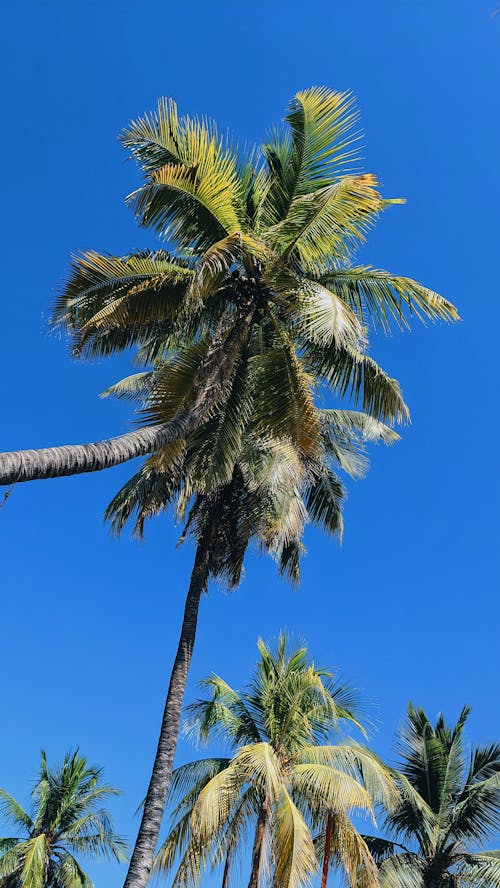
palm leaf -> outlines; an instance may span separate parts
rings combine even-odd
[[[273,888],[298,888],[308,883],[317,866],[312,839],[308,827],[284,785],[276,802],[274,839],[276,863],[273,878]]]
[[[333,292],[356,312],[362,324],[371,321],[375,327],[379,326],[386,333],[390,332],[393,321],[398,329],[409,328],[408,315],[421,319],[455,321],[459,319],[456,308],[447,300],[435,292],[406,277],[392,275],[387,272],[367,266],[333,269],[320,278],[321,283]]]

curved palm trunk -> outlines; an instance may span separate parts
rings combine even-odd
[[[178,414],[169,422],[136,430],[117,437],[89,444],[66,445],[34,450],[13,451],[0,454],[0,486],[97,471],[117,465],[136,457],[150,454],[160,449],[168,443],[187,436],[203,421],[219,400],[232,373],[239,354],[239,350],[252,324],[254,309],[253,305],[247,305],[229,334],[223,339],[215,339],[200,370],[194,403],[190,409]]]
[[[138,430],[113,438],[93,443],[73,445],[66,445],[40,449],[0,453],[0,485],[9,485],[22,482],[93,472],[115,466],[139,456],[147,455],[191,432],[196,426],[199,417],[192,412],[186,412],[175,417],[171,422]]]
[[[325,842],[325,847],[322,873],[321,888],[327,888],[327,882],[329,867],[331,847],[333,823],[333,815],[329,812],[327,819]]]
[[[151,777],[143,809],[140,827],[123,888],[144,888],[149,879],[167,797],[169,790],[179,730],[183,698],[195,640],[199,606],[201,595],[206,586],[209,574],[210,542],[204,541],[198,545],[185,605],[183,622],[165,705],[158,744]],[[212,538],[216,531],[214,526],[211,530]]]
[[[266,831],[270,816],[270,809],[267,800],[264,800],[259,811],[252,854],[252,865],[250,878],[248,888],[259,888],[262,871],[265,837]]]

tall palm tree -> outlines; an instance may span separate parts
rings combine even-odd
[[[188,707],[188,730],[200,741],[218,734],[229,748],[230,757],[203,759],[182,766],[175,771],[171,800],[174,805],[172,829],[156,856],[155,869],[167,875],[181,857],[173,883],[174,887],[196,884],[207,865],[223,867],[223,887],[227,888],[242,857],[249,832],[252,842],[249,888],[259,888],[265,871],[272,871],[272,884],[279,888],[303,885],[318,867],[311,833],[324,806],[334,810],[344,819],[346,836],[356,835],[358,847],[364,844],[347,816],[354,809],[372,813],[375,799],[393,799],[394,788],[389,772],[372,753],[352,740],[334,744],[327,742],[343,723],[358,725],[355,701],[349,689],[334,680],[330,671],[319,669],[309,661],[306,648],[288,649],[285,635],[281,635],[275,651],[259,640],[259,660],[252,679],[244,693],[238,693],[220,677],[213,676],[201,683],[210,695]],[[356,876],[364,878],[364,883],[354,881],[353,859],[344,861],[352,884],[378,885],[376,867],[366,848],[363,860]]]
[[[0,838],[0,887],[5,888],[92,888],[92,882],[77,859],[81,856],[93,857],[110,856],[119,861],[126,860],[125,845],[122,839],[115,834],[110,816],[102,804],[105,799],[117,794],[117,790],[101,783],[102,770],[88,766],[86,759],[76,752],[66,755],[61,765],[52,769],[47,765],[46,754],[42,751],[39,775],[31,794],[32,802],[29,814],[6,790],[0,789],[0,811],[2,816],[12,824],[14,836]]]
[[[264,393],[263,422],[290,426],[292,414],[301,413],[292,434],[311,447],[315,436],[307,426],[312,383],[324,383],[341,396],[349,394],[376,418],[399,421],[409,415],[398,386],[366,354],[366,323],[372,321],[386,332],[394,324],[408,327],[408,316],[452,320],[458,317],[453,304],[412,280],[351,262],[353,253],[389,202],[381,197],[375,176],[358,174],[352,133],[357,120],[351,95],[313,87],[294,96],[284,127],[277,129],[259,151],[243,157],[218,133],[214,124],[188,117],[179,118],[175,102],[161,99],[156,111],[130,124],[123,134],[123,143],[137,160],[145,181],[128,199],[139,222],[170,242],[175,251],[135,252],[119,258],[90,251],[75,258],[71,276],[55,307],[55,319],[73,331],[75,354],[106,355],[135,345],[147,356],[161,358],[164,372],[169,373],[164,357],[181,344],[198,343],[197,368],[173,414],[160,409],[151,412],[148,425],[108,441],[9,453],[0,455],[0,484],[94,471],[157,451],[190,433],[208,418],[219,403],[240,365],[241,350],[258,336],[263,344],[259,363]]]
[[[447,725],[442,715],[432,724],[423,710],[410,705],[405,723],[400,733],[399,748],[401,761],[400,800],[385,820],[390,839],[366,837],[366,843],[379,863],[381,888],[458,888],[466,885],[475,888],[493,888],[500,885],[500,850],[483,850],[484,844],[500,827],[500,744],[491,744],[466,750],[463,733],[470,709],[463,709],[454,727]]]
[[[177,653],[171,675],[154,764],[128,876],[129,885],[148,877],[160,828],[171,776],[180,723],[182,702],[195,640],[200,599],[210,577],[219,578],[230,588],[235,588],[240,580],[244,556],[250,541],[254,540],[278,561],[280,572],[298,583],[302,533],[306,520],[313,520],[329,533],[341,534],[343,486],[334,468],[358,477],[365,468],[364,448],[366,440],[382,440],[389,444],[398,436],[381,422],[357,411],[317,410],[323,448],[315,459],[305,457],[286,439],[279,441],[262,435],[251,414],[244,410],[234,414],[231,395],[218,415],[181,444],[165,448],[161,455],[152,457],[115,497],[106,513],[115,531],[120,532],[127,520],[134,515],[136,534],[142,535],[145,521],[174,502],[178,516],[184,518],[191,503],[183,539],[189,532],[195,539],[196,553]],[[141,390],[147,406],[150,382],[143,376],[139,379],[125,379],[111,388],[108,392],[138,396]],[[240,382],[251,392],[257,383],[248,372]]]

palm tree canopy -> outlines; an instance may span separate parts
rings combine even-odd
[[[354,254],[384,209],[399,201],[383,199],[375,175],[359,173],[357,117],[351,95],[314,86],[294,96],[283,127],[276,129],[258,151],[241,152],[208,121],[179,115],[175,102],[163,98],[155,111],[128,125],[121,140],[139,164],[143,183],[127,198],[140,225],[152,229],[171,249],[140,251],[117,257],[91,251],[74,257],[70,278],[54,306],[54,321],[73,333],[75,355],[100,356],[135,347],[138,361],[153,366],[152,401],[146,420],[156,432],[125,441],[123,452],[118,438],[101,453],[97,445],[87,459],[80,451],[75,471],[88,471],[143,453],[150,453],[183,431],[172,426],[173,417],[199,400],[196,423],[209,418],[232,389],[233,376],[246,367],[258,381],[255,423],[270,436],[287,436],[308,456],[315,456],[319,446],[319,427],[312,404],[321,386],[352,401],[376,419],[393,423],[409,418],[399,386],[367,353],[367,329],[408,328],[412,317],[434,320],[457,320],[457,311],[449,301],[409,278],[353,262]],[[0,479],[36,477],[29,467],[4,454],[0,468]],[[214,342],[232,356],[218,378],[214,374]],[[51,455],[47,451],[36,470],[48,477]],[[70,450],[61,455],[66,474],[72,469]],[[242,409],[249,392],[241,392],[236,409]]]
[[[261,854],[266,858],[273,886],[297,886],[305,883],[318,866],[312,837],[327,810],[337,811],[344,825],[344,851],[349,837],[356,834],[348,815],[353,809],[372,816],[375,803],[391,800],[395,791],[390,773],[372,753],[355,741],[329,742],[344,724],[359,726],[357,696],[328,671],[311,664],[305,647],[290,649],[283,634],[274,649],[259,641],[259,660],[251,682],[241,694],[216,675],[201,682],[208,695],[187,708],[186,732],[200,742],[217,735],[227,747],[228,757],[200,760],[181,766],[174,772],[171,791],[172,821],[171,831],[157,854],[155,868],[167,874],[178,863],[173,886],[194,884],[205,867],[223,863],[229,874],[238,863],[249,831],[263,822],[266,837]],[[364,864],[374,866],[367,851]],[[369,885],[375,885],[373,872]]]
[[[400,732],[398,747],[401,761],[400,793],[399,802],[386,818],[386,826],[392,840],[366,838],[367,843],[380,865],[380,883],[385,888],[445,888],[466,885],[482,888],[500,885],[500,851],[483,850],[485,844],[500,827],[500,747],[497,743],[467,750],[463,734],[470,710],[464,707],[455,726],[449,726],[440,714],[434,726],[423,710],[410,705],[406,720]]]
[[[102,803],[117,794],[117,790],[102,783],[100,769],[88,766],[86,759],[77,752],[66,755],[61,765],[52,769],[48,766],[46,756],[42,751],[39,775],[31,794],[31,808],[28,813],[6,790],[0,789],[0,813],[12,827],[14,835],[0,839],[0,884],[6,888],[92,888],[92,883],[77,858],[107,856],[123,862],[126,858],[124,841],[115,834],[110,816]]]

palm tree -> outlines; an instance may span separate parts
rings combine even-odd
[[[492,851],[479,850],[500,826],[500,744],[494,744],[473,748],[469,753],[465,746],[463,732],[470,711],[467,707],[462,710],[455,726],[448,726],[441,714],[434,727],[422,709],[415,709],[410,703],[406,721],[399,735],[399,749],[401,761],[400,801],[386,817],[386,825],[392,840],[366,837],[367,844],[379,864],[381,888],[458,888],[465,885],[480,888],[493,888],[500,885],[500,850]]]
[[[315,437],[307,422],[315,383],[326,384],[335,394],[350,395],[374,416],[394,422],[409,416],[396,381],[387,376],[366,353],[366,322],[373,322],[386,332],[393,325],[408,327],[408,316],[452,320],[459,316],[451,303],[412,280],[351,262],[353,252],[389,202],[381,197],[375,176],[357,174],[352,132],[357,120],[351,95],[313,87],[297,94],[291,103],[285,129],[277,129],[259,151],[243,158],[209,122],[179,116],[174,101],[160,100],[157,111],[130,124],[121,138],[140,166],[145,181],[128,199],[140,224],[151,228],[176,249],[175,255],[162,250],[131,253],[120,258],[89,251],[75,258],[70,278],[55,307],[54,318],[74,334],[74,354],[105,355],[133,346],[144,356],[160,360],[160,377],[168,376],[167,355],[180,346],[196,343],[198,360],[175,411],[152,410],[146,426],[113,439],[94,443],[6,453],[0,456],[0,484],[95,471],[155,452],[187,435],[205,421],[218,406],[240,365],[241,352],[250,340],[261,340],[262,421],[274,428],[276,420],[284,427],[300,411],[292,432],[303,444],[312,445]]]
[[[371,752],[351,740],[333,745],[327,742],[343,723],[358,725],[353,692],[333,679],[331,672],[318,668],[308,660],[306,647],[289,650],[285,636],[281,634],[275,651],[259,640],[259,660],[252,679],[245,692],[239,693],[216,675],[201,683],[210,695],[188,707],[187,731],[198,740],[207,740],[214,734],[222,738],[232,754],[228,757],[203,759],[179,767],[174,774],[171,798],[173,808],[171,831],[156,856],[155,870],[170,874],[179,855],[181,859],[172,886],[196,884],[207,865],[223,867],[223,887],[227,888],[244,851],[249,832],[253,839],[249,888],[259,888],[264,871],[273,869],[272,884],[279,888],[303,885],[318,867],[311,830],[316,826],[319,813],[326,808],[336,811],[344,819],[346,836],[356,835],[358,847],[364,844],[347,816],[352,809],[373,813],[374,799],[391,799],[395,790],[389,772]],[[376,866],[366,850],[360,872],[367,886],[377,886]],[[353,860],[346,859],[346,868],[354,886]]]
[[[381,422],[357,411],[317,410],[322,438],[322,452],[314,459],[305,459],[289,441],[264,437],[244,409],[234,414],[230,396],[219,414],[181,444],[165,448],[161,455],[151,457],[114,498],[106,514],[116,532],[120,532],[129,517],[135,516],[135,534],[143,535],[145,520],[175,502],[178,517],[185,518],[190,503],[186,527],[181,539],[189,534],[195,538],[196,552],[178,648],[171,675],[154,764],[128,878],[133,885],[136,879],[148,880],[170,782],[180,723],[182,703],[195,640],[200,597],[211,577],[222,580],[228,588],[235,588],[240,580],[244,556],[250,542],[254,540],[278,561],[280,573],[298,583],[302,533],[306,520],[313,520],[331,534],[341,534],[343,485],[331,465],[356,477],[366,468],[364,449],[366,440],[382,440],[390,444],[398,436]],[[138,397],[141,389],[147,406],[149,382],[143,378],[122,380],[107,392]],[[239,383],[251,390],[257,383],[249,373]]]
[[[46,754],[42,751],[39,775],[31,794],[32,801],[30,814],[5,790],[0,790],[0,812],[12,825],[15,835],[0,839],[0,885],[4,888],[92,888],[92,882],[77,860],[80,855],[89,857],[112,856],[118,861],[126,860],[125,843],[114,832],[109,813],[101,807],[104,800],[117,794],[117,790],[101,783],[102,770],[88,766],[86,759],[76,752],[66,755],[60,767],[48,768]]]

